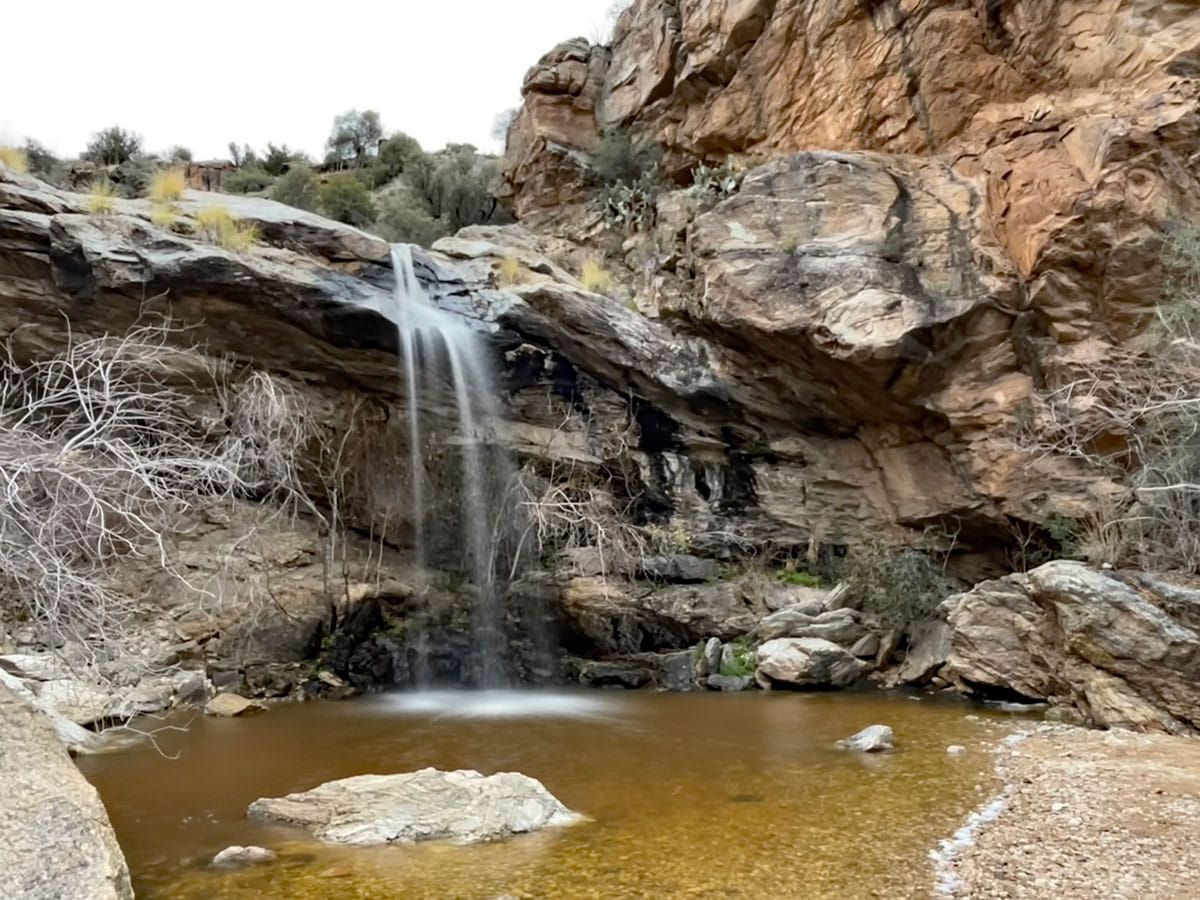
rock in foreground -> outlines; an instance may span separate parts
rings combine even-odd
[[[843,749],[869,753],[893,750],[893,730],[887,725],[871,725],[850,737],[838,742],[838,746]]]
[[[853,684],[863,673],[866,666],[845,649],[827,640],[819,638],[782,638],[765,642],[758,649],[758,666],[754,676],[762,688],[782,687],[803,688],[842,688]]]
[[[0,685],[0,897],[60,900],[122,900],[133,897],[128,869],[97,792],[76,769],[48,721],[41,714],[6,688]]]
[[[538,780],[516,773],[500,773],[488,776],[469,770],[446,772],[428,768],[416,772],[390,775],[364,775],[329,782],[309,791],[272,799],[258,799],[248,808],[251,818],[275,821],[303,828],[322,841],[360,846],[448,839],[456,843],[476,843],[578,822],[582,818],[565,807]]]

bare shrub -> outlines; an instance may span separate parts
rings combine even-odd
[[[1124,495],[1103,502],[1100,519],[1091,514],[1080,526],[1086,529],[1082,555],[1093,562],[1200,571],[1200,335],[1200,227],[1180,226],[1168,232],[1163,253],[1167,276],[1163,298],[1152,321],[1138,340],[1083,358],[1067,360],[1050,373],[1050,384],[1020,428],[1020,445],[1029,451],[1076,460],[1124,487]]]
[[[46,359],[18,362],[10,339],[0,357],[0,620],[34,624],[51,644],[72,641],[87,649],[98,660],[127,652],[133,615],[141,599],[122,592],[112,566],[122,559],[142,560],[183,579],[171,566],[169,536],[182,518],[199,507],[253,497],[270,498],[282,509],[302,493],[296,464],[304,429],[272,379],[255,375],[233,390],[223,383],[228,374],[196,351],[177,348],[183,331],[167,322],[137,325],[124,335],[69,340],[64,350]],[[210,392],[233,399],[228,416],[206,416],[196,410],[196,395]]]

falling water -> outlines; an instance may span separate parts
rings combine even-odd
[[[461,569],[473,582],[472,632],[474,676],[480,686],[500,686],[506,679],[504,662],[503,611],[495,576],[493,529],[501,518],[496,507],[498,494],[480,429],[494,420],[494,384],[485,361],[486,350],[472,328],[460,318],[433,305],[415,275],[411,245],[397,244],[390,250],[394,272],[400,349],[405,389],[409,435],[410,496],[414,525],[414,550],[422,567],[428,562],[427,514],[434,509],[446,512],[445,498],[426,497],[422,474],[424,467],[424,417],[442,378],[449,376],[460,451],[460,470],[455,480],[461,492],[457,514],[446,517],[459,523],[460,533],[454,542],[461,554]]]

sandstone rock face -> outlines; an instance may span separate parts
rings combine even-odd
[[[1200,591],[1141,576],[1097,571],[1077,562],[1054,562],[1024,574],[985,583],[946,601],[944,608],[950,631],[950,654],[941,672],[961,690],[978,695],[1048,702],[1077,709],[1087,721],[1098,726],[1161,730],[1178,733],[1200,730]]]
[[[578,822],[582,818],[565,807],[537,780],[517,773],[500,773],[486,777],[475,771],[442,772],[431,768],[404,774],[359,776],[326,783],[309,791],[281,798],[256,800],[248,809],[251,817],[302,827],[322,841],[360,846],[437,840],[476,843]]]
[[[781,638],[765,642],[757,650],[758,665],[754,676],[760,686],[767,689],[775,687],[794,688],[842,688],[850,686],[865,672],[866,666],[841,646],[820,638]]]
[[[33,900],[57,900],[62,897],[83,900],[132,900],[133,894],[126,864],[97,792],[77,770],[48,722],[33,708],[0,683],[0,896]]]

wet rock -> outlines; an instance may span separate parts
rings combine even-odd
[[[210,700],[205,708],[205,713],[212,716],[227,717],[235,717],[263,711],[268,708],[263,703],[248,699],[236,694],[228,693],[223,693],[217,695]]]
[[[44,898],[48,900],[132,900],[133,894],[126,864],[97,792],[74,765],[48,721],[31,706],[0,683],[0,845],[0,896],[7,898]]]
[[[755,674],[756,682],[765,689],[776,687],[813,688],[838,688],[850,686],[864,673],[866,666],[843,648],[829,641],[818,638],[780,638],[763,643],[757,650],[758,665]]]
[[[953,756],[961,755],[966,752],[966,748],[961,745],[951,745],[947,747],[947,754]]]
[[[709,689],[724,692],[737,692],[749,689],[754,686],[754,678],[750,676],[735,676],[715,674],[707,677],[706,683]]]
[[[306,792],[292,794],[282,798],[256,800],[249,808],[251,818],[296,826],[305,829],[321,841],[359,846],[436,840],[475,843],[579,822],[581,817],[567,809],[537,780],[514,772],[485,776],[470,770],[446,772],[428,768],[416,772],[392,775],[365,775],[329,782]]]
[[[893,750],[893,730],[890,726],[876,724],[865,728],[851,737],[838,741],[838,746],[843,749],[869,753]]]
[[[277,855],[274,851],[265,848],[254,846],[238,846],[234,845],[224,849],[214,856],[211,865],[219,867],[232,867],[265,863],[276,859]]]
[[[695,654],[691,649],[672,653],[657,654],[656,667],[657,673],[656,681],[659,688],[675,692],[687,692],[695,689]]]
[[[612,687],[630,689],[646,687],[654,682],[654,673],[650,667],[641,663],[618,661],[584,661],[579,664],[579,682],[587,686],[594,687]]]

